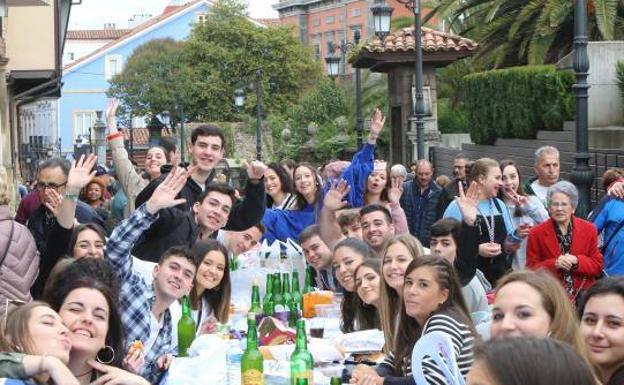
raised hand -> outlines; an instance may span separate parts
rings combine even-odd
[[[392,204],[398,204],[402,195],[403,191],[403,182],[404,178],[399,176],[392,176],[391,179],[391,186],[387,191],[388,201]]]
[[[159,184],[150,198],[146,203],[148,212],[155,214],[162,209],[179,205],[185,203],[187,199],[176,199],[176,197],[184,186],[192,170],[191,167],[188,171],[181,167],[176,167],[170,172],[161,184]]]
[[[102,374],[90,385],[118,384],[121,385],[146,385],[150,383],[143,378],[127,371],[111,366],[99,363],[93,360],[90,360],[86,362],[97,371]]]
[[[348,202],[344,199],[350,191],[350,187],[347,182],[343,178],[338,182],[334,182],[329,190],[326,194],[323,203],[323,207],[333,211],[337,211],[344,208],[348,205]]]
[[[253,181],[257,181],[261,180],[267,168],[267,167],[263,162],[256,160],[254,160],[247,165],[247,172],[249,179]]]
[[[472,227],[475,224],[477,215],[479,200],[479,187],[477,183],[474,181],[472,181],[466,192],[464,192],[463,184],[459,183],[459,197],[455,197],[458,207],[462,215],[464,222]]]
[[[106,111],[106,120],[108,128],[111,133],[116,132],[117,130],[116,112],[120,104],[119,100],[114,98],[109,99]]]
[[[86,158],[82,154],[78,161],[74,161],[68,175],[66,191],[72,194],[77,194],[89,183],[96,173],[95,167],[97,159],[97,155],[91,154]]]
[[[51,189],[45,189],[45,198],[43,202],[44,206],[57,218],[60,211],[61,205],[63,201],[64,197],[55,190]]]
[[[370,127],[370,134],[376,139],[380,134],[382,130],[385,123],[385,116],[384,116],[379,108],[375,108],[375,109],[372,114],[371,118]]]
[[[522,207],[526,204],[527,200],[527,198],[526,197],[519,194],[515,191],[508,189],[503,189],[503,194],[510,198],[517,206]]]

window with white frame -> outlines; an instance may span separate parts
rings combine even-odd
[[[205,13],[198,13],[197,16],[197,22],[200,23],[204,23],[207,19],[207,14]]]
[[[105,80],[111,80],[113,76],[114,76],[122,72],[123,66],[122,55],[105,55]]]
[[[352,11],[352,17],[359,17],[361,14],[361,9],[359,8],[354,8]]]
[[[80,138],[83,143],[88,142],[89,138],[89,130],[93,125],[96,120],[96,115],[95,111],[79,111],[73,113],[73,127],[74,143]]]

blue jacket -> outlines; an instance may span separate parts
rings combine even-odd
[[[617,234],[613,235],[623,220],[624,222],[624,200],[618,199],[614,197],[608,196],[601,200],[600,204],[593,212],[589,219],[596,227],[599,234],[602,234],[602,243],[606,242],[611,239],[606,250],[603,250],[604,264],[604,269],[607,275],[624,275],[624,228],[620,228]]]
[[[429,186],[429,190],[424,209],[421,212],[416,209],[415,193],[421,189],[413,179],[404,183],[404,191],[400,200],[400,204],[405,213],[410,233],[419,239],[423,246],[429,247],[430,229],[432,224],[442,217],[446,206],[445,201],[446,194],[444,189],[432,181]]]
[[[289,238],[297,242],[300,233],[307,227],[317,222],[322,208],[323,200],[325,193],[329,190],[331,180],[324,184],[323,192],[319,200],[313,205],[308,205],[302,209],[298,210],[286,210],[266,209],[262,221],[266,229],[264,238],[271,242],[277,239],[284,241]],[[350,165],[341,174],[340,179],[345,179],[351,188],[351,189],[346,199],[353,208],[363,206],[367,179],[374,167],[374,153],[376,146],[366,143],[359,152],[355,154]]]

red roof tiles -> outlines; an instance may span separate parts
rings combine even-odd
[[[69,30],[67,33],[67,40],[114,40],[119,38],[125,35],[131,31],[131,29],[105,29],[101,30]]]
[[[133,128],[132,133],[133,145],[138,146],[145,145],[149,144],[149,129],[145,128]],[[175,136],[175,133],[171,129],[165,128],[161,132],[161,136]],[[128,129],[123,129],[124,139],[126,140],[130,140],[130,133]]]
[[[422,27],[422,35],[421,39],[423,51],[427,52],[450,51],[476,51],[479,45],[474,41],[460,36],[431,29],[426,27]],[[363,50],[373,53],[394,52],[403,52],[414,51],[415,42],[414,37],[414,27],[400,29],[400,30],[391,33],[385,38],[383,44],[380,39],[376,37],[367,44],[363,46]]]

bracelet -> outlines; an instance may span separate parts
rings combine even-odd
[[[65,190],[64,197],[70,199],[74,201],[77,201],[79,198],[79,194],[73,193],[66,191]]]
[[[118,131],[118,132],[113,133],[108,135],[106,138],[109,142],[110,141],[119,137],[123,137],[123,133]]]

